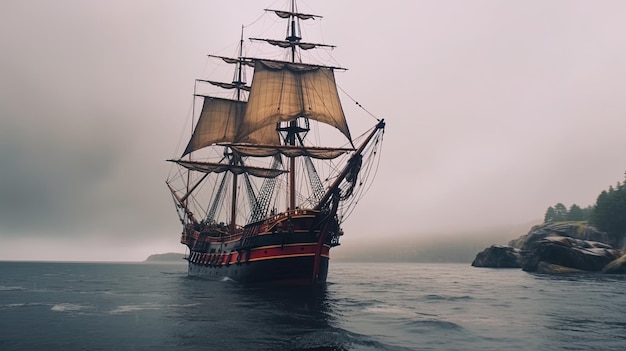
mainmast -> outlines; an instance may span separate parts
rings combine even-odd
[[[289,192],[289,207],[291,210],[295,209],[295,157],[290,157]],[[295,58],[296,48],[295,43],[302,38],[296,35],[296,18],[292,15],[290,19],[291,31],[291,35],[287,36],[286,39],[291,45],[291,62],[295,62]],[[288,138],[289,145],[295,145],[298,122],[298,118],[297,118],[289,123]],[[295,0],[292,0],[291,5],[291,12],[295,14]]]
[[[292,0],[291,4],[291,8],[290,10],[292,14],[288,26],[288,35],[286,39],[291,45],[291,62],[295,62],[296,47],[295,43],[301,40],[302,38],[296,34],[296,18],[293,14],[295,14],[295,0]]]
[[[338,94],[333,71],[343,68],[303,63],[299,52],[319,47],[334,47],[330,45],[303,42],[299,21],[321,17],[297,12],[295,0],[291,0],[290,10],[267,10],[288,21],[284,40],[250,38],[289,50],[287,60],[283,61],[243,57],[243,28],[240,40],[239,57],[231,59],[211,55],[237,66],[232,83],[223,83],[202,80],[225,89],[236,89],[236,95],[233,100],[204,96],[205,103],[201,118],[183,155],[203,147],[223,143],[226,158],[232,170],[243,165],[243,157],[262,157],[282,155],[289,158],[287,183],[286,208],[296,209],[296,157],[307,157],[307,169],[310,177],[316,171],[308,158],[333,159],[346,151],[338,148],[313,148],[305,146],[305,139],[308,133],[311,119],[331,126],[339,130],[351,142],[350,135]],[[236,228],[238,180],[237,173],[233,173],[230,212],[231,221],[229,230],[234,232]],[[244,65],[254,65],[254,78],[251,86],[247,87],[244,82],[245,78]],[[241,90],[250,91],[250,96],[243,96]]]
[[[333,96],[328,100],[322,99],[321,96],[336,90],[332,72],[333,67],[310,65],[306,68],[306,64],[302,64],[299,50],[308,50],[320,47],[334,48],[333,45],[303,42],[300,26],[300,20],[308,20],[322,17],[317,15],[301,13],[297,10],[295,0],[291,0],[289,11],[265,9],[288,21],[285,40],[250,38],[252,40],[263,41],[275,46],[289,50],[289,58],[284,62],[288,62],[293,66],[280,68],[286,70],[291,70],[298,73],[286,73],[287,78],[273,77],[284,82],[288,79],[294,85],[286,87],[284,98],[290,99],[288,108],[301,108],[292,116],[284,115],[286,110],[280,108],[272,112],[277,116],[282,115],[275,128],[281,135],[283,145],[293,147],[304,147],[304,140],[309,130],[309,122],[310,118],[333,125],[341,130],[349,138],[349,133],[347,129],[347,125],[343,126],[345,119],[337,96]],[[287,206],[290,210],[296,208],[296,155],[288,155],[289,161],[289,166]],[[329,75],[323,77],[317,76],[314,81],[303,78],[304,71],[312,72],[323,67]],[[284,103],[282,92],[277,96],[280,104]],[[313,103],[318,104],[313,110],[310,99],[318,99]],[[315,89],[315,97],[306,94]],[[341,120],[340,127],[334,122]],[[324,90],[324,92],[318,91],[317,88]],[[326,86],[327,83],[334,87]],[[333,113],[329,114],[332,108]]]
[[[287,36],[285,39],[289,44],[291,52],[291,62],[295,64],[296,60],[297,45],[303,37],[298,34],[296,25],[298,20],[295,4],[295,0],[292,0],[287,27]],[[296,157],[289,157],[289,179],[288,183],[289,193],[289,203],[288,208],[292,210],[296,208],[296,173],[295,169]],[[287,132],[286,140],[286,144],[293,146],[296,146],[297,135],[302,132],[308,132],[309,128],[300,128],[298,122],[299,116],[297,118],[289,122],[287,127],[282,127],[278,126],[277,130]]]

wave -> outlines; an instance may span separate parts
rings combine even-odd
[[[339,351],[352,350],[393,351],[409,351],[414,349],[391,344],[378,340],[374,337],[349,331],[341,328],[331,328],[327,330],[318,330],[297,335],[290,340],[290,344],[287,348],[292,351],[328,351],[341,350]]]
[[[380,305],[375,305],[365,308],[364,311],[369,313],[378,314],[394,315],[401,316],[412,316],[415,314],[410,312],[403,308],[391,305],[379,304]]]
[[[4,286],[0,285],[0,291],[23,291],[27,289],[20,287],[22,286]]]
[[[118,314],[134,312],[142,310],[154,310],[159,309],[163,306],[156,304],[141,304],[139,305],[122,305],[108,312],[110,314]]]
[[[434,294],[424,295],[424,299],[429,300],[441,300],[450,301],[467,300],[471,300],[474,299],[470,296],[465,295],[461,296],[447,296]]]
[[[52,306],[51,311],[58,312],[74,312],[84,310],[89,308],[89,306],[82,305],[69,303],[59,303],[61,304],[56,304]]]
[[[447,321],[430,319],[425,320],[415,320],[404,322],[407,326],[420,329],[425,328],[432,328],[450,330],[459,330],[463,329],[463,327],[455,323]]]
[[[4,305],[4,307],[11,308],[19,308],[30,307],[46,305],[44,303],[36,302],[31,302],[29,303],[16,303],[8,304]]]
[[[202,304],[198,302],[198,303],[179,304],[175,304],[167,305],[167,307],[173,307],[177,308],[181,307],[185,308],[186,307],[194,307],[202,305]]]

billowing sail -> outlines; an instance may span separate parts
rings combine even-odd
[[[183,156],[201,148],[211,145],[218,142],[233,142],[239,131],[238,129],[245,110],[245,102],[233,100],[205,96],[202,111],[192,136],[183,154]]]
[[[238,142],[247,142],[261,144],[276,144],[276,139],[267,140],[252,135],[257,131],[280,122],[292,121],[302,116],[333,126],[351,140],[350,134],[338,94],[332,67],[277,61],[257,60],[255,66],[251,90],[241,127],[236,138]]]
[[[184,156],[194,151],[214,144],[220,142],[253,142],[257,140],[262,140],[272,145],[276,145],[280,144],[279,134],[276,132],[275,125],[270,125],[264,126],[250,134],[243,137],[237,137],[240,133],[240,129],[243,125],[242,120],[245,108],[247,102],[213,97],[203,96],[204,100],[202,111],[191,138],[182,156]]]

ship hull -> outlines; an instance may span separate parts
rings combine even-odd
[[[272,258],[269,259],[247,262],[242,262],[229,265],[210,266],[206,264],[188,262],[188,274],[191,276],[214,280],[219,280],[230,279],[237,282],[260,284],[258,283],[299,285],[322,284],[326,282],[327,275],[328,271],[329,261],[328,257],[320,257],[319,266],[316,279],[313,278],[315,261],[315,257],[311,256],[299,256],[294,257]]]
[[[326,281],[329,263],[329,254],[331,247],[338,245],[339,235],[338,226],[333,213],[310,210],[296,210],[274,216],[264,221],[245,227],[241,235],[233,240],[209,238],[203,241],[201,235],[193,232],[182,239],[190,248],[190,253],[187,258],[188,262],[188,275],[217,280],[227,278],[238,282],[249,283],[321,284]]]

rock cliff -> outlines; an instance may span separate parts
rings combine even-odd
[[[525,235],[510,241],[508,246],[494,245],[477,254],[471,266],[478,267],[507,268],[521,268],[525,271],[532,272],[551,273],[593,272],[616,273],[626,273],[626,255],[620,250],[613,247],[617,242],[617,238],[598,230],[584,222],[557,222],[535,226]]]

